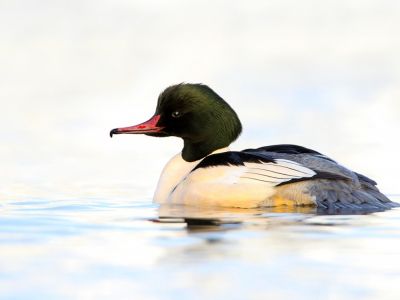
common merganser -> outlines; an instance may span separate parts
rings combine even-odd
[[[182,83],[168,87],[160,94],[154,116],[145,122],[134,126],[113,129],[109,134],[144,134],[156,137],[176,136],[182,138],[184,143],[183,149],[169,161],[162,171],[154,197],[154,201],[161,204],[165,203],[201,206],[214,206],[247,208],[281,206],[315,206],[328,209],[387,209],[398,205],[390,200],[377,189],[376,182],[362,175],[345,168],[321,153],[301,146],[286,144],[268,146],[240,151],[230,151],[228,147],[239,135],[242,129],[241,123],[235,111],[216,93],[206,85]]]

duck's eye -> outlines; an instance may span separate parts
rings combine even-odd
[[[181,116],[181,113],[178,111],[173,111],[175,112],[171,112],[173,113],[171,114],[173,118],[177,118]]]

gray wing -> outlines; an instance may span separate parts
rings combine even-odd
[[[257,149],[249,149],[244,151],[255,152],[256,150],[258,154],[266,155],[275,159],[284,159],[293,161],[298,163],[305,167],[322,174],[329,174],[331,178],[326,177],[324,178],[312,177],[306,180],[306,184],[297,185],[302,187],[303,192],[313,197],[316,204],[319,209],[336,210],[382,210],[399,206],[399,204],[392,202],[376,188],[376,182],[361,174],[359,174],[348,169],[322,154],[313,150],[294,145],[276,145]],[[298,190],[295,182],[288,181],[281,184],[281,188],[286,197],[291,195],[290,191],[293,190],[293,196],[298,196]]]

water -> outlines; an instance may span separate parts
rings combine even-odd
[[[400,295],[400,209],[362,215],[318,215],[310,209],[301,209],[297,211],[261,210],[198,210],[193,208],[161,207],[151,204],[150,199],[142,200],[76,199],[59,200],[39,199],[2,201],[0,208],[0,299],[267,299],[397,299]]]
[[[181,142],[173,139],[154,139],[144,136],[109,138],[110,129],[144,122],[153,114],[158,94],[169,85],[181,82],[202,82],[214,88],[239,114],[245,130],[232,150],[283,143],[299,144],[324,153],[351,169],[373,178],[385,194],[398,194],[400,106],[400,75],[399,2],[394,0],[374,1],[260,1],[151,1],[133,0],[75,1],[19,0],[0,3],[0,206],[0,299],[358,299],[400,299],[400,209],[362,215],[316,215],[314,211],[240,210],[205,211],[155,206],[150,202],[158,177],[167,160],[181,149]]]

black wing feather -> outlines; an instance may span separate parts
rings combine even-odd
[[[274,145],[259,147],[261,148],[251,149],[246,149],[242,151],[245,152],[250,152],[250,153],[263,151],[268,152],[280,153],[289,154],[307,154],[314,155],[319,157],[330,161],[335,162],[335,161],[317,151],[301,146],[290,144],[277,144],[279,145]]]
[[[227,166],[231,165],[236,166],[244,166],[244,163],[248,162],[249,163],[260,163],[264,162],[269,164],[270,162],[275,163],[275,160],[270,156],[261,154],[241,152],[235,151],[230,151],[228,152],[219,153],[210,155],[203,159],[193,170],[193,171],[200,168],[203,168],[219,166]]]

